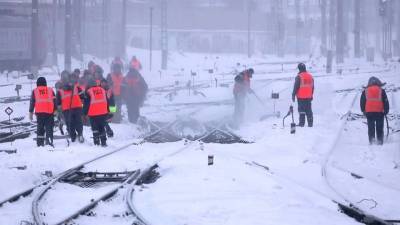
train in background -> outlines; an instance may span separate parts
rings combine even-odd
[[[31,66],[32,57],[31,52],[31,19],[29,14],[21,14],[10,8],[0,6],[0,72],[9,71],[29,71]],[[38,44],[37,42],[38,50],[38,61],[39,66],[44,63],[47,55],[47,47],[45,39],[42,32],[39,31]]]

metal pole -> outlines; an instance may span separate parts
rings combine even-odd
[[[58,67],[57,47],[56,36],[57,38],[57,0],[53,0],[52,7],[53,7],[52,20],[52,47],[53,65],[57,66]]]
[[[162,69],[167,69],[168,53],[168,42],[167,23],[167,0],[161,0],[161,51]]]
[[[299,54],[299,35],[300,17],[300,4],[299,0],[295,0],[295,21],[296,19],[295,25],[296,23],[295,32],[295,55],[298,56]]]
[[[360,28],[361,30],[361,1],[359,0],[355,0],[354,9],[355,10],[354,13],[354,24],[354,54],[355,58],[360,58],[361,56],[360,38],[361,33]]]
[[[322,54],[326,56],[327,46],[327,19],[326,12],[327,4],[327,0],[321,0],[321,46]]]
[[[152,68],[152,37],[153,21],[153,7],[150,7],[150,22],[149,39],[149,69],[151,72]]]
[[[64,65],[64,69],[68,71],[71,71],[71,31],[71,0],[65,0],[65,46]]]
[[[247,41],[247,48],[248,58],[251,58],[251,0],[248,0],[247,5],[248,5],[247,10]]]
[[[343,38],[344,34],[343,25],[343,1],[341,0],[337,0],[337,22],[336,41],[336,63],[343,63],[344,61],[344,51],[344,42]]]
[[[120,57],[125,58],[126,56],[126,22],[127,0],[123,0],[122,9],[122,19],[121,28],[120,53]]]
[[[31,30],[31,70],[34,75],[37,76],[38,70],[38,37],[39,19],[38,4],[39,6],[38,0],[32,0],[32,9]]]

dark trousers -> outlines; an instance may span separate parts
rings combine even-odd
[[[54,120],[54,116],[55,115],[51,114],[39,113],[41,114],[36,114],[37,120],[37,146],[44,146],[45,144],[45,139],[47,144],[53,145],[53,134]]]
[[[63,111],[63,115],[67,126],[68,132],[70,136],[72,141],[76,141],[75,140],[77,136],[82,136],[83,131],[82,112],[82,108],[76,108],[74,109]]]
[[[91,127],[93,134],[94,145],[99,145],[101,141],[101,145],[106,145],[106,139],[107,141],[106,132],[106,127],[105,129],[107,122],[107,115],[102,115],[98,116],[95,116],[89,117]]]
[[[366,113],[367,120],[368,126],[368,135],[370,144],[371,144],[375,141],[375,137],[376,138],[379,145],[383,144],[383,139],[384,133],[383,128],[384,130],[384,113],[377,113],[373,112],[375,113]],[[375,136],[376,133],[376,137]]]
[[[234,115],[234,122],[236,126],[240,126],[240,125],[243,121],[244,114],[245,108],[245,99],[246,95],[244,94],[235,94],[235,98]]]
[[[129,122],[133,123],[137,123],[137,121],[140,115],[140,102],[136,101],[129,101],[125,104],[127,105],[128,116]]]
[[[112,122],[116,123],[120,123],[122,119],[121,108],[122,104],[122,100],[121,96],[115,96],[114,94],[114,98],[116,109],[116,113],[115,111],[114,115],[112,119]]]
[[[307,116],[307,122],[309,127],[312,127],[313,125],[313,120],[312,103],[311,105],[312,100],[310,99],[298,99],[298,103],[299,121],[299,126],[302,127],[305,125],[305,120]]]
[[[113,114],[108,114],[107,117],[106,126],[105,126],[107,137],[111,137],[109,138],[113,137],[114,133],[109,123],[109,121],[113,118]]]

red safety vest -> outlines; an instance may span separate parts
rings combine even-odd
[[[88,112],[88,116],[95,116],[108,114],[108,109],[106,92],[103,88],[99,87],[90,87],[87,92],[90,97],[90,103]]]
[[[71,98],[72,92],[72,90],[59,90],[59,91],[61,98],[61,103],[62,109],[63,111],[68,110],[71,108],[73,109],[76,108],[82,108],[82,102],[79,95],[78,90],[79,89],[75,86],[73,91],[73,95]],[[71,101],[72,98],[72,103]]]
[[[35,103],[35,113],[45,113],[52,114],[54,111],[54,97],[52,88],[45,86],[40,86],[34,89]]]
[[[303,72],[299,74],[300,80],[300,86],[297,92],[297,98],[300,99],[311,99],[313,96],[313,78],[311,74],[307,72]]]
[[[365,112],[384,112],[384,107],[382,99],[382,91],[381,87],[377,86],[378,85],[374,85],[369,87],[365,90],[366,100]]]
[[[115,96],[120,96],[121,94],[121,86],[123,79],[123,75],[121,74],[112,74],[111,76],[113,84],[112,89],[113,92]]]
[[[249,89],[250,87],[250,77],[248,73],[246,72],[244,72],[243,77],[243,81],[246,88]]]
[[[128,77],[130,78],[125,78],[125,81],[129,90],[130,89],[134,92],[130,92],[137,96],[140,95],[140,94],[142,90],[140,90],[139,84],[140,80],[139,77]]]

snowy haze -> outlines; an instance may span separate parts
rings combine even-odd
[[[54,177],[69,169],[128,144],[141,141],[149,132],[147,125],[180,122],[170,130],[179,135],[193,136],[206,132],[184,124],[210,126],[238,136],[249,143],[220,144],[185,141],[131,145],[124,150],[85,165],[80,172],[122,172],[147,169],[155,163],[160,177],[153,183],[137,185],[128,184],[118,190],[116,195],[69,222],[84,225],[100,224],[109,225],[133,224],[140,217],[147,224],[197,224],[201,225],[274,224],[279,225],[362,224],[339,210],[338,204],[353,205],[365,213],[383,220],[400,220],[400,65],[400,1],[350,0],[137,0],[71,0],[70,59],[65,42],[65,5],[68,1],[38,0],[39,24],[45,46],[30,44],[30,17],[18,17],[27,28],[12,28],[17,24],[9,20],[17,15],[30,15],[32,0],[11,1],[1,0],[0,5],[0,28],[0,122],[9,118],[3,111],[10,106],[14,111],[10,118],[23,117],[22,122],[29,122],[28,113],[29,101],[5,101],[17,95],[14,87],[21,84],[20,97],[28,99],[37,82],[25,76],[35,70],[11,68],[11,60],[22,61],[12,53],[13,46],[39,46],[45,57],[38,70],[38,75],[46,77],[49,86],[54,87],[61,71],[69,67],[83,70],[91,60],[102,67],[107,75],[114,56],[120,56],[126,65],[134,54],[144,66],[140,72],[149,86],[149,92],[141,110],[142,124],[133,124],[128,121],[126,105],[122,106],[123,121],[119,124],[110,123],[116,136],[108,139],[108,147],[103,148],[93,145],[91,127],[84,126],[85,143],[72,143],[68,147],[65,139],[54,140],[55,149],[49,146],[36,148],[34,131],[26,138],[0,144],[0,202],[48,179],[49,170]],[[41,218],[46,224],[55,224],[117,186],[118,182],[104,183],[84,188],[75,183],[58,182],[42,196],[38,207]],[[384,146],[369,145],[366,120],[362,115],[359,104],[360,93],[372,75],[384,82],[390,105],[388,119],[389,133],[386,138],[386,122]],[[290,105],[294,105],[294,122],[298,122],[297,102],[292,103],[291,97],[298,62],[304,62],[316,81],[313,103],[314,127],[296,127],[295,135],[290,133],[291,116],[282,123]],[[36,222],[32,213],[33,203],[45,186],[40,186],[30,194],[14,202],[7,202],[0,207],[0,224],[28,224]],[[252,67],[255,71],[250,85],[255,93],[247,95],[243,125],[236,129],[231,128],[234,109],[233,87],[235,74]],[[5,29],[25,29],[27,37],[19,39],[13,34],[5,36]],[[10,132],[19,132],[17,128],[9,129],[0,124],[0,136]],[[127,206],[128,200],[136,207],[136,217]],[[271,99],[271,93],[279,93],[279,99]],[[8,154],[2,150],[16,150],[15,154]],[[213,165],[208,165],[209,156],[213,156]],[[153,16],[150,27],[150,8]],[[54,134],[61,136],[57,127]],[[32,49],[24,47],[30,55]],[[124,76],[129,69],[125,65]]]

